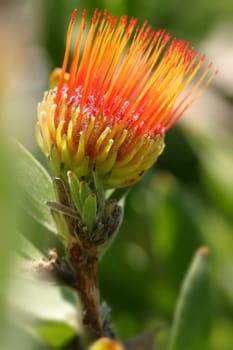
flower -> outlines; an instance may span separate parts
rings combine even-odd
[[[212,64],[206,64],[206,58],[190,47],[189,43],[173,38],[163,30],[154,31],[145,21],[140,27],[134,17],[128,20],[125,15],[119,19],[105,12],[95,11],[88,32],[86,21],[86,12],[83,13],[75,48],[69,68],[67,73],[72,34],[77,10],[72,13],[67,35],[66,46],[62,68],[54,71],[51,77],[51,87],[38,107],[37,140],[43,152],[49,159],[54,175],[65,174],[69,170],[74,171],[79,178],[88,178],[95,168],[105,188],[115,188],[127,186],[136,182],[147,169],[151,167],[163,150],[164,146],[164,134],[173,125],[208,86],[216,74],[212,69]]]

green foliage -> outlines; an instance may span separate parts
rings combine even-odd
[[[67,325],[67,323],[57,322],[45,322],[36,326],[36,330],[41,337],[54,349],[58,349],[60,348],[68,342],[74,337],[76,333],[74,329]]]
[[[42,166],[23,146],[17,143],[16,145],[17,161],[15,169],[15,178],[21,190],[20,197],[19,205],[24,207],[25,211],[41,224],[50,230],[55,231],[53,220],[50,212],[50,208],[46,205],[46,201],[55,201],[55,196],[54,192],[51,178],[44,168]]]
[[[90,194],[86,199],[83,208],[83,210],[82,214],[83,220],[86,224],[89,232],[91,232],[93,228],[97,212],[97,204],[96,195],[94,194]]]
[[[79,213],[81,214],[82,210],[82,206],[83,204],[81,200],[80,199],[80,194],[79,196],[80,190],[80,183],[78,179],[74,173],[70,171],[67,174],[69,186],[71,194],[72,200],[74,203]]]
[[[201,350],[208,349],[207,342],[210,330],[212,311],[210,280],[209,281],[208,257],[209,253],[207,248],[200,248],[197,253],[187,274],[183,283],[181,291],[178,300],[173,323],[171,338],[170,350],[184,350],[188,348],[191,350]]]
[[[16,197],[14,179],[12,175],[13,167],[13,163],[11,158],[11,154],[8,149],[6,145],[5,137],[3,133],[2,122],[0,125],[0,169],[1,167],[0,176],[0,210],[1,224],[0,235],[1,239],[0,250],[1,261],[0,266],[0,338],[4,338],[4,324],[7,318],[7,312],[5,303],[6,301],[5,289],[9,282],[9,277],[11,269],[13,255],[12,246],[14,246],[15,234],[16,208],[14,204],[14,201]]]

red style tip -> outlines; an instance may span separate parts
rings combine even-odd
[[[84,9],[82,13],[82,18],[85,19],[86,19],[87,15],[87,11]]]
[[[73,25],[75,21],[77,13],[77,9],[74,9],[71,15],[70,24]]]

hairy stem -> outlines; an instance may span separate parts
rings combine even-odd
[[[103,334],[101,318],[100,309],[100,304],[99,285],[97,273],[97,265],[98,261],[97,256],[92,250],[91,255],[89,250],[81,250],[77,244],[71,247],[70,252],[70,260],[75,273],[76,281],[76,289],[79,295],[83,310],[84,314],[83,319],[83,323],[84,329],[88,329],[89,337],[90,335],[93,339],[101,337]]]

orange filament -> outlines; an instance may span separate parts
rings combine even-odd
[[[56,127],[59,122],[59,116],[61,105],[65,103],[75,108],[79,107],[81,112],[88,111],[88,99],[93,98],[92,108],[96,110],[95,118],[101,120],[105,115],[112,122],[133,128],[143,135],[155,135],[158,130],[166,131],[176,122],[187,109],[202,93],[210,83],[216,74],[209,65],[201,71],[205,63],[205,57],[198,58],[198,54],[185,42],[170,38],[170,34],[160,30],[155,33],[145,21],[141,27],[137,25],[137,20],[132,17],[129,21],[125,15],[118,19],[104,12],[95,10],[86,39],[84,35],[86,30],[86,12],[83,13],[75,48],[69,71],[69,79],[66,84],[64,78],[67,69],[71,38],[76,14],[76,9],[72,14],[67,34],[66,47],[59,83],[57,87],[55,101],[57,105],[55,123]],[[64,134],[66,132],[71,115],[68,108],[65,115]],[[77,105],[76,91],[81,86],[80,97]],[[81,126],[83,116],[79,116],[77,131]],[[125,112],[121,112],[124,102],[129,105]],[[81,48],[84,42],[85,46],[81,55]],[[192,84],[190,90],[186,91],[187,86]],[[66,94],[63,90],[65,85],[67,89]],[[182,93],[182,98],[178,101]]]

